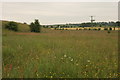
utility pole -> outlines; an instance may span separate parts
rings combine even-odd
[[[90,16],[91,18],[91,25],[93,28],[93,22],[95,21],[93,17],[95,16]]]

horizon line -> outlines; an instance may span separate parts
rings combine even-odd
[[[89,21],[85,21],[83,22],[73,22],[61,23],[57,23],[45,24],[40,24],[43,25],[56,25],[69,24],[75,24],[88,23],[92,23]],[[0,19],[0,21],[10,21],[11,23],[11,21],[19,23],[24,23],[31,24],[26,22],[22,21],[24,22],[20,21],[8,20]],[[93,23],[102,22],[116,22],[120,20],[112,21],[113,20],[109,21],[96,21]],[[39,22],[41,23],[40,20]],[[38,20],[39,20],[39,19],[38,18]],[[32,22],[33,22],[33,21],[32,20]]]

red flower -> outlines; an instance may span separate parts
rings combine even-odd
[[[9,69],[11,72],[12,68],[12,64],[9,65]]]

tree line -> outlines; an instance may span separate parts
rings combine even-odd
[[[40,24],[38,19],[35,19],[35,21],[30,23],[29,27],[31,32],[37,32],[37,33],[41,32],[41,27],[46,28],[50,28],[48,27],[53,28],[58,28],[58,27],[62,28],[66,28],[79,27],[106,27],[104,26],[113,27],[120,27],[120,21],[114,22],[101,22],[89,23],[91,22],[86,23],[76,24],[72,24],[58,25],[54,25],[48,26],[42,25],[44,26],[40,25]],[[18,31],[18,24],[15,22],[9,22],[9,23],[5,25],[5,28],[10,30],[17,31]],[[26,24],[25,22],[24,24]]]
[[[49,26],[44,25],[43,27],[46,28],[50,28],[48,27],[53,28],[60,28],[58,27],[63,28],[67,28],[80,27],[120,27],[120,21],[116,21],[118,22],[99,22],[89,23],[91,22],[77,24],[73,24],[69,23],[69,24],[55,25],[47,25]]]

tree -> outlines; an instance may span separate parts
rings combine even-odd
[[[119,28],[120,26],[120,21],[117,21],[116,23]]]
[[[10,30],[17,31],[18,31],[18,24],[15,22],[9,22],[9,23],[5,25],[5,28]]]
[[[38,20],[36,18],[34,24],[33,21],[30,25],[30,28],[31,32],[40,32],[41,30],[41,26]]]
[[[30,25],[30,28],[31,32],[35,32],[34,28],[34,24],[33,21]]]

